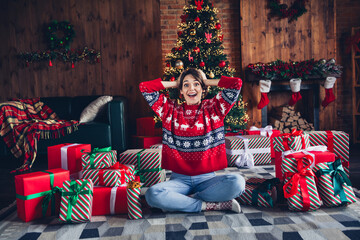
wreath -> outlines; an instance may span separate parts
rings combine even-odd
[[[295,20],[302,15],[308,11],[305,7],[305,5],[308,0],[295,0],[295,1],[289,8],[287,4],[280,4],[280,0],[269,0],[269,8],[271,9],[270,16],[271,17],[275,16],[276,17],[281,18],[279,19],[288,18],[289,23]]]
[[[70,43],[72,42],[75,35],[75,32],[72,25],[67,21],[57,22],[58,21],[53,21],[47,26],[46,27],[45,36],[46,34],[46,41],[48,42],[48,46],[50,50],[59,49],[69,49]]]

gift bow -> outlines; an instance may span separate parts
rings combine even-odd
[[[82,149],[81,152],[86,154],[89,155],[90,167],[92,169],[94,169],[95,168],[94,163],[95,156],[99,153],[108,152],[112,150],[110,145],[110,147],[102,148],[95,148],[90,152],[84,152]]]
[[[296,173],[290,172],[285,172],[285,178],[291,177],[290,178],[284,185],[283,188],[284,192],[284,196],[285,198],[289,198],[293,196],[298,193],[298,187],[300,183],[300,185],[302,198],[303,200],[303,208],[301,208],[305,211],[309,210],[310,206],[310,197],[307,186],[306,179],[307,176],[311,176],[315,177],[315,175],[311,169],[310,168],[310,164],[311,166],[314,161],[314,160],[313,156],[309,155],[305,155],[304,157],[299,157],[297,160],[297,171]],[[309,162],[310,163],[305,166],[303,166],[303,158],[306,158]],[[290,192],[288,193],[286,190],[290,185],[291,184]]]
[[[302,153],[306,155],[310,155],[312,156],[314,160],[310,166],[311,168],[314,167],[315,163],[315,155],[312,153],[310,153],[310,151],[313,152],[314,151],[323,152],[327,151],[327,147],[323,145],[320,145],[316,146],[312,146],[305,148],[307,149],[303,149],[296,151],[292,150],[288,150],[284,152],[282,152],[282,159],[287,156],[291,154]]]
[[[290,150],[289,143],[289,139],[290,137],[294,137],[301,136],[302,144],[302,148],[305,148],[306,144],[305,145],[305,140],[303,136],[303,131],[301,130],[292,129],[291,133],[285,133],[278,135],[283,139],[283,143],[285,150]]]
[[[337,159],[335,162],[328,164],[328,169],[319,169],[316,174],[317,177],[320,177],[322,175],[329,174],[332,178],[334,190],[334,196],[335,196],[339,195],[341,202],[348,202],[348,201],[344,192],[343,186],[346,182],[347,186],[352,186],[352,185],[344,170],[340,159]]]
[[[71,181],[70,183],[70,187],[71,191],[62,193],[63,196],[69,196],[67,213],[66,218],[66,222],[70,222],[71,220],[72,211],[72,207],[76,205],[77,201],[78,201],[79,195],[91,194],[92,196],[92,190],[88,189],[89,190],[84,190],[85,186],[87,185],[89,181],[88,180],[84,180],[80,186],[78,185],[76,181]]]
[[[105,185],[104,182],[104,171],[107,170],[119,170],[124,172],[124,174],[121,174],[120,179],[121,184],[125,183],[125,174],[126,174],[130,177],[132,175],[127,165],[121,164],[118,162],[117,162],[112,166],[107,168],[101,169],[100,168],[98,173],[99,179],[99,185]]]
[[[245,137],[239,136],[236,137],[243,139],[244,145],[244,153],[240,154],[237,158],[235,162],[235,165],[239,167],[243,167],[250,168],[254,167],[254,158],[253,154],[249,151],[248,143],[249,145],[249,139]]]
[[[252,195],[252,204],[253,206],[257,206],[258,202],[258,199],[260,192],[262,195],[265,199],[270,205],[272,208],[273,206],[273,200],[271,196],[269,195],[268,191],[272,189],[272,188],[280,183],[280,181],[278,178],[274,178],[272,179],[268,179],[261,183],[255,183],[249,182],[245,184],[252,185],[257,185],[257,187],[253,190]]]
[[[267,125],[267,126],[263,128],[259,128],[255,126],[251,126],[249,130],[252,131],[260,131],[260,135],[263,136],[267,136],[267,132],[269,135],[269,137],[271,137],[273,128],[271,125]]]

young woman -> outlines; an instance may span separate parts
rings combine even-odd
[[[236,212],[241,212],[240,206],[234,198],[242,194],[245,188],[245,180],[239,175],[233,174],[216,176],[215,171],[227,168],[227,161],[225,147],[224,118],[236,101],[243,82],[238,78],[233,78],[222,76],[220,80],[208,80],[202,70],[188,69],[183,72],[177,81],[171,82],[158,79],[140,83],[140,90],[150,106],[162,120],[163,134],[162,161],[162,168],[173,171],[170,180],[155,185],[149,188],[145,195],[147,201],[150,206],[159,208],[168,211],[197,212],[204,210],[232,210]],[[179,88],[181,96],[185,99],[185,103],[179,104],[159,92],[166,88]],[[207,86],[218,86],[225,89],[211,99],[201,100],[206,92]]]

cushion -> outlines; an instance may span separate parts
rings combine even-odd
[[[104,109],[108,102],[112,101],[114,97],[110,96],[102,96],[98,98],[90,103],[82,112],[80,116],[80,123],[84,123],[93,121],[99,113],[100,112]]]

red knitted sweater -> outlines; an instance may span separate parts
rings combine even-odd
[[[163,133],[162,164],[162,168],[168,169],[176,173],[193,176],[219,170],[227,167],[227,161],[225,148],[224,119],[226,115],[236,101],[241,89],[242,83],[241,79],[222,76],[218,84],[219,88],[225,88],[212,99],[203,100],[199,105],[187,105],[186,103],[179,105],[177,102],[167,98],[164,94],[158,92],[164,88],[160,78],[155,80],[140,83],[140,90],[150,106],[162,120]]]

